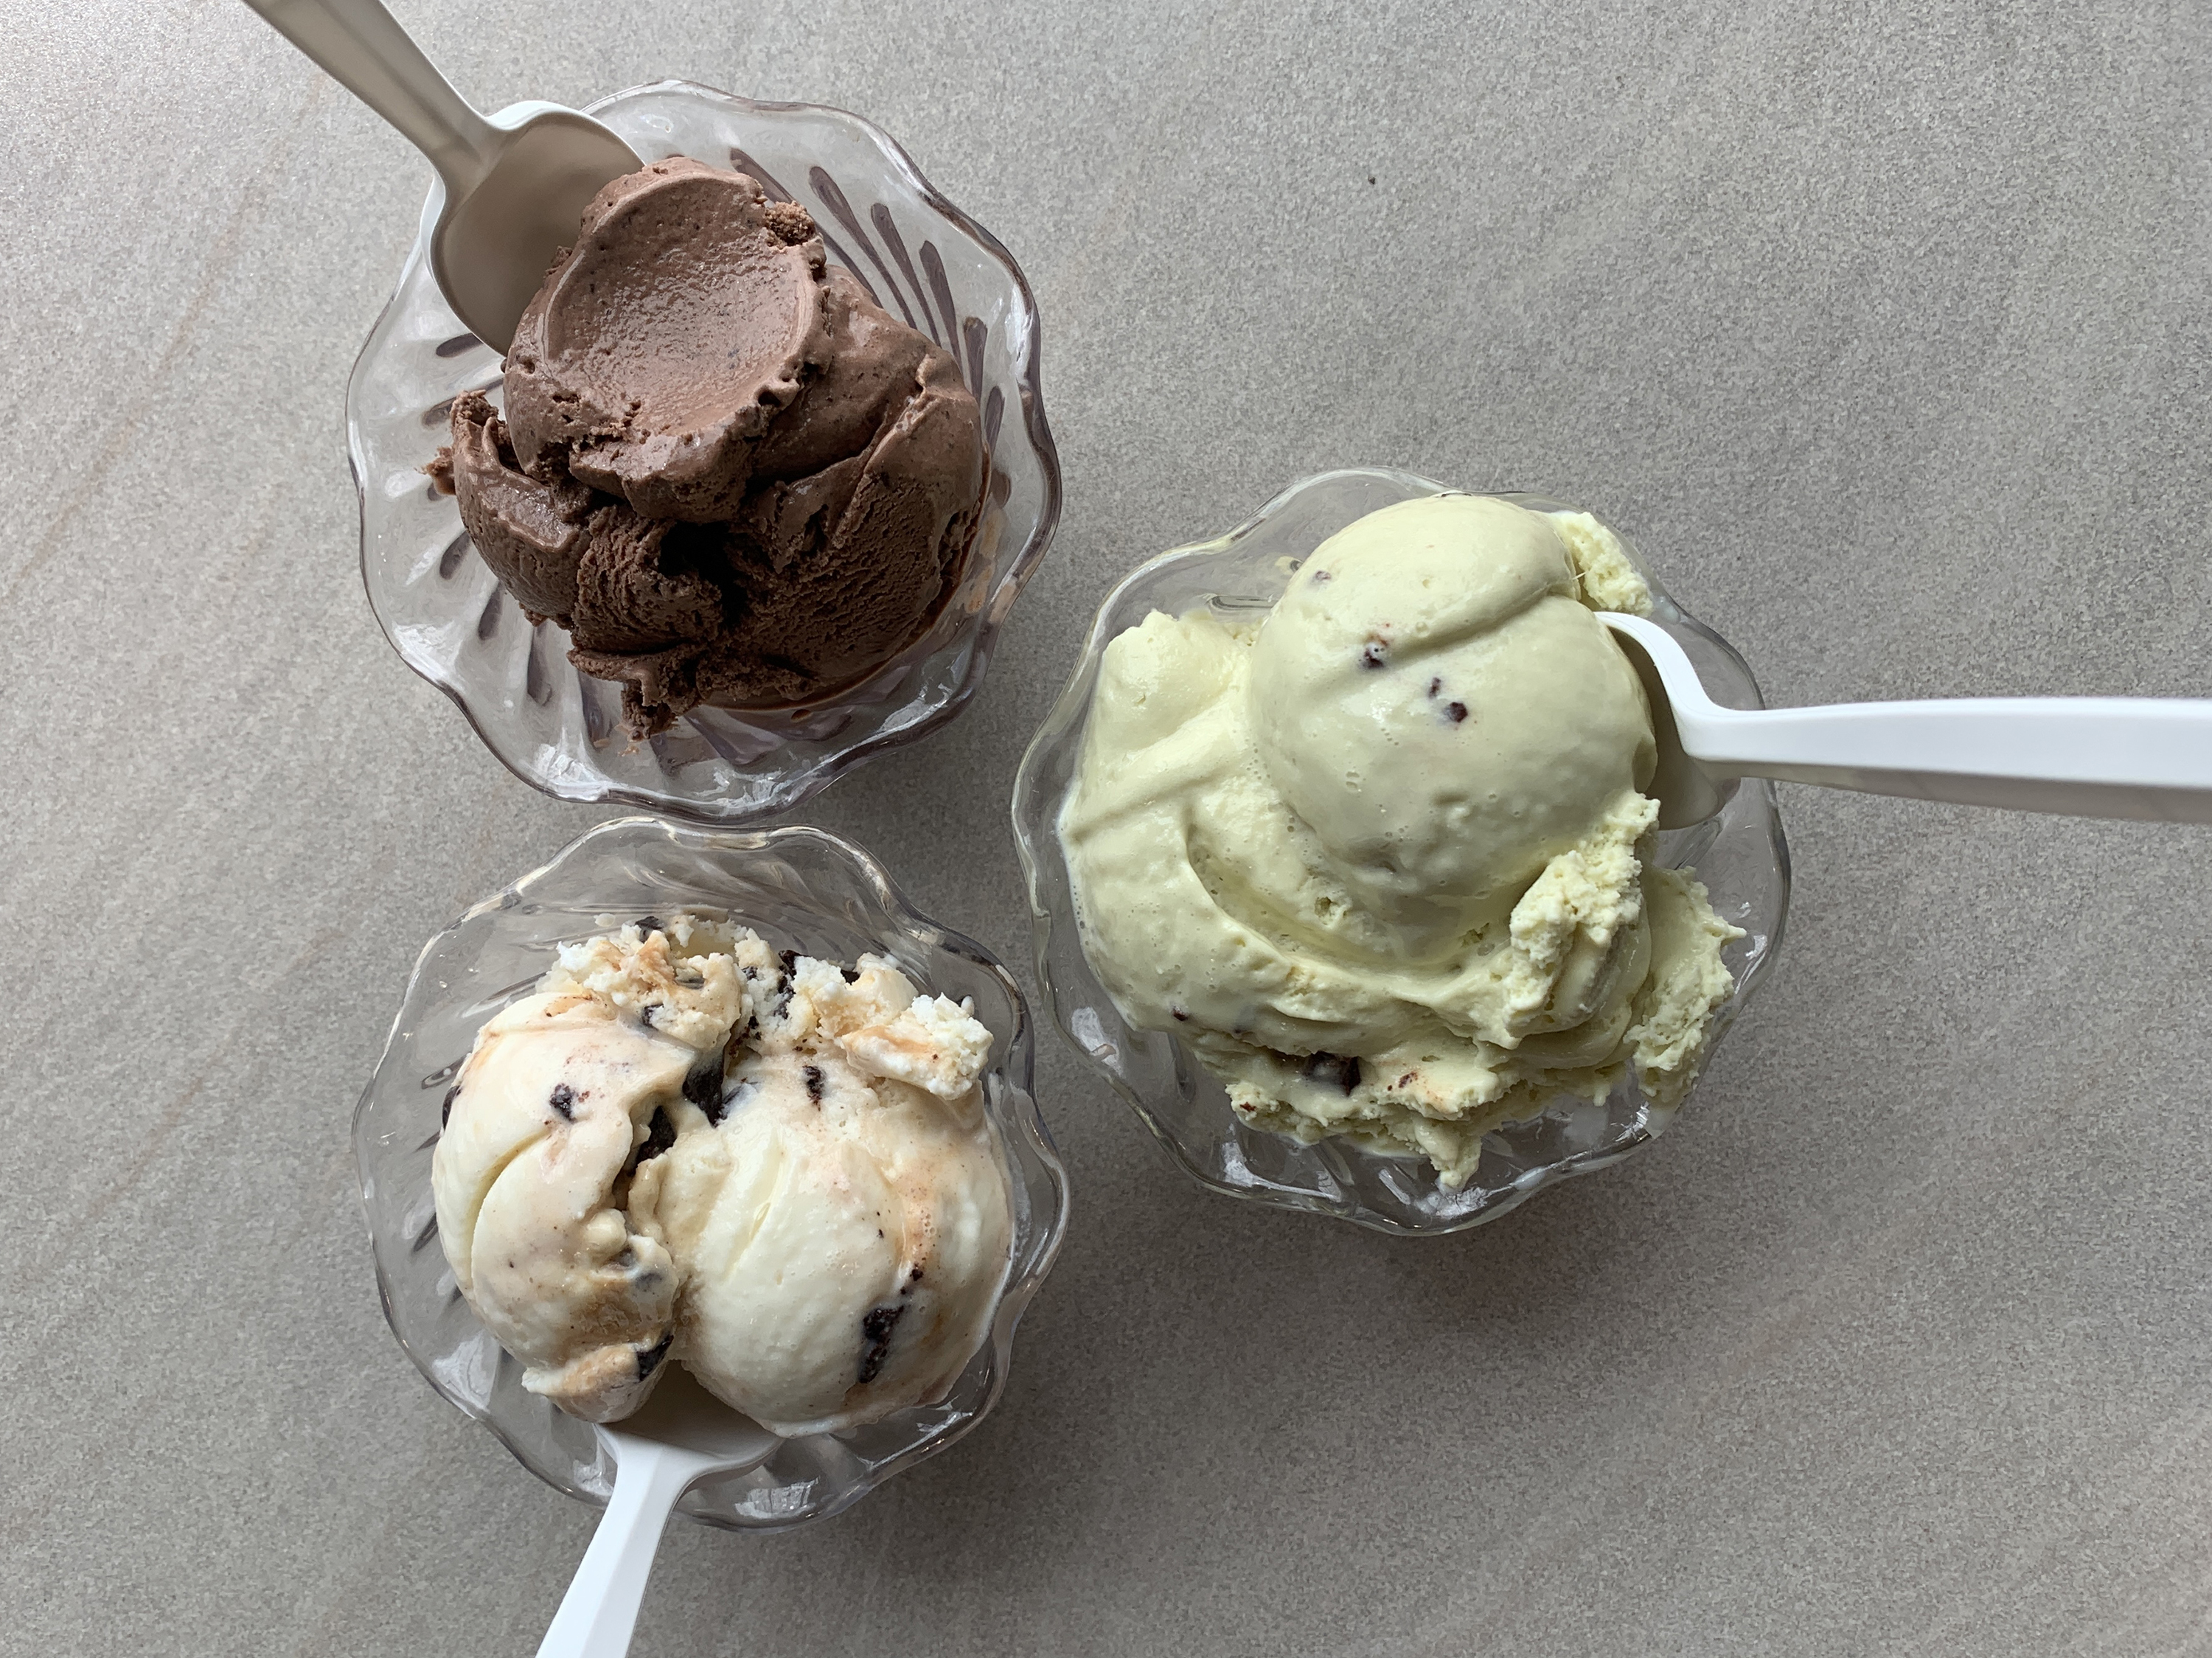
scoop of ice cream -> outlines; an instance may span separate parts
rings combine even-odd
[[[982,1107],[978,1080],[991,1037],[963,1006],[916,993],[889,961],[865,956],[852,975],[811,958],[796,957],[719,1102],[679,1113],[674,1148],[637,1175],[630,1212],[684,1266],[674,1352],[710,1392],[781,1434],[839,1430],[942,1395],[985,1338],[1008,1266],[1012,1221],[1004,1157]]]
[[[1634,1059],[1648,1094],[1678,1098],[1701,1062],[1705,1027],[1730,984],[1718,950],[1730,936],[1692,880],[1647,867],[1656,806],[1638,792],[1654,761],[1650,718],[1636,676],[1589,607],[1649,608],[1648,590],[1612,534],[1588,515],[1546,515],[1488,497],[1445,496],[1399,504],[1360,519],[1316,550],[1262,624],[1154,614],[1105,650],[1078,774],[1060,821],[1088,960],[1132,1024],[1176,1032],[1218,1078],[1248,1121],[1309,1140],[1337,1133],[1382,1150],[1427,1155],[1452,1186],[1473,1174],[1484,1133],[1566,1095],[1601,1099]]]
[[[680,157],[656,162],[605,187],[523,317],[506,366],[504,421],[479,393],[455,399],[450,472],[471,538],[525,609],[569,629],[577,666],[624,684],[624,717],[635,734],[660,730],[697,704],[781,707],[820,696],[866,675],[922,635],[954,586],[981,510],[988,467],[976,402],[949,353],[875,306],[849,275],[830,269],[810,217],[794,203],[771,201],[757,180]]]
[[[690,1095],[719,1096],[724,1042],[746,1002],[727,949],[690,953],[665,930],[635,927],[564,954],[537,993],[509,1005],[483,1029],[447,1098],[446,1121],[433,1157],[433,1188],[440,1239],[458,1285],[495,1339],[525,1363],[524,1385],[576,1415],[603,1422],[629,1414],[648,1394],[667,1350],[679,1285],[678,1266],[660,1243],[630,1227],[617,1185],[673,1139],[669,1114]]]
[[[575,244],[556,261],[518,325],[507,369],[507,410],[524,468],[540,474],[555,459],[580,481],[623,496],[647,517],[726,521],[741,503],[753,449],[830,352],[823,245],[804,210],[771,201],[757,180],[677,156],[611,181],[586,208]]]
[[[1445,495],[1404,501],[1358,519],[1308,559],[1264,623],[1252,651],[1249,699],[1254,738],[1270,783],[1315,835],[1360,909],[1387,931],[1390,952],[1426,961],[1451,950],[1474,929],[1503,916],[1547,862],[1575,846],[1620,799],[1649,780],[1656,752],[1638,676],[1580,595],[1566,544],[1544,516],[1492,497]]]
[[[488,1022],[460,1071],[432,1165],[439,1232],[459,1288],[497,1341],[525,1363],[524,1386],[593,1421],[617,1420],[641,1405],[671,1354],[723,1400],[781,1434],[837,1430],[942,1396],[988,1334],[1011,1257],[1011,1196],[1002,1148],[984,1110],[980,1083],[992,1038],[967,1005],[918,993],[888,959],[864,956],[854,969],[772,950],[755,933],[681,914],[648,918],[562,949],[538,989]]]

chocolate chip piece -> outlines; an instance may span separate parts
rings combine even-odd
[[[658,916],[648,914],[639,918],[635,923],[641,933],[647,935],[665,931],[664,923]]]
[[[674,981],[680,987],[689,988],[702,987],[705,982],[704,975],[694,969],[686,967],[676,969],[673,975]]]
[[[918,1282],[924,1277],[924,1268],[917,1263],[910,1271],[909,1282]]]
[[[651,1348],[637,1350],[637,1366],[638,1380],[642,1382],[650,1376],[665,1359],[672,1341],[672,1331]]]
[[[449,1124],[451,1109],[455,1100],[461,1090],[459,1084],[455,1084],[445,1095],[441,1102],[441,1130]]]
[[[563,1120],[573,1122],[575,1096],[571,1087],[565,1084],[556,1084],[550,1091],[550,1104],[555,1114]]]
[[[684,1096],[701,1109],[711,1124],[720,1124],[725,1113],[722,1094],[723,1072],[723,1054],[720,1049],[707,1056],[688,1073],[681,1088]]]
[[[1170,1011],[1173,1017],[1179,1022],[1188,1022],[1190,1016],[1183,1009],[1171,1006]]]
[[[857,969],[848,967],[841,967],[839,970],[845,982],[849,983],[857,982],[860,974]]]
[[[1395,1085],[1400,1088],[1403,1088],[1408,1085],[1414,1078],[1418,1072],[1408,1072],[1399,1078]]]
[[[1360,1061],[1357,1056],[1345,1057],[1324,1052],[1316,1052],[1307,1058],[1302,1069],[1304,1078],[1320,1085],[1335,1085],[1347,1096],[1355,1090],[1360,1078]]]
[[[1427,688],[1427,695],[1431,700],[1440,696],[1442,687],[1441,677],[1431,678]]]
[[[1387,648],[1382,641],[1371,640],[1364,647],[1359,660],[1361,667],[1366,670],[1380,670],[1386,665]]]
[[[659,1003],[651,1003],[644,1005],[641,1011],[641,1017],[646,1027],[653,1028],[655,1022],[655,1016],[664,1005]]]
[[[781,1017],[787,1011],[793,996],[797,951],[787,949],[778,954],[782,971],[780,994],[769,1012],[771,1017]]]
[[[1449,704],[1447,713],[1451,721],[1455,724],[1462,722],[1468,717],[1468,709],[1464,702],[1455,701]]]
[[[809,1100],[818,1106],[823,1099],[824,1087],[823,1072],[818,1066],[807,1065],[802,1067],[802,1075]]]
[[[880,1373],[886,1360],[892,1333],[905,1308],[902,1305],[896,1304],[872,1309],[862,1318],[864,1345],[858,1373],[858,1381],[862,1386],[873,1381]]]
[[[673,1125],[665,1108],[657,1108],[648,1125],[648,1133],[634,1155],[630,1163],[632,1168],[664,1153],[673,1146],[677,1137]]]

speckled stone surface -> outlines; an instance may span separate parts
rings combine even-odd
[[[2207,693],[2212,207],[2208,13],[2194,4],[1866,8],[1549,5],[507,4],[402,0],[402,15],[479,103],[588,98],[664,75],[867,112],[1024,263],[1045,315],[1044,389],[1066,468],[1065,522],[974,708],[939,737],[862,769],[804,813],[883,855],[921,905],[1019,961],[1028,936],[1004,804],[1020,750],[1107,587],[1139,556],[1231,524],[1297,475],[1361,461],[1587,502],[1630,531],[1682,598],[1739,643],[1777,701],[1965,692]],[[1188,1184],[1048,1032],[1038,1089],[1075,1181],[1076,1221],[996,1415],[967,1441],[829,1524],[768,1540],[673,1525],[639,1628],[640,1654],[2142,1654],[2212,1651],[2212,1090],[2207,1084],[2212,832],[2036,819],[1785,789],[1798,895],[1781,972],[1659,1147],[1467,1237],[1416,1244],[1235,1206]],[[344,378],[410,240],[427,166],[233,0],[13,6],[0,37],[0,361],[8,364],[0,907],[15,962],[0,1078],[9,1286],[0,1298],[0,1652],[227,1655],[531,1652],[593,1523],[432,1394],[383,1327],[355,1190],[348,1119],[422,939],[595,818],[514,782],[385,645],[362,598],[341,411]]]

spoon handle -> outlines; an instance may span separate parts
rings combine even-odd
[[[647,1440],[624,1436],[614,1488],[599,1525],[538,1651],[538,1658],[620,1658],[627,1652],[660,1535],[677,1498],[711,1466],[698,1457]]]
[[[1684,749],[1709,774],[1766,777],[1894,796],[2081,816],[2212,823],[2212,700],[2035,698],[1906,701],[1748,711],[1718,708],[1674,708]]]
[[[246,0],[248,4],[305,54],[414,143],[432,162],[447,185],[449,198],[459,200],[478,179],[493,155],[497,133],[437,70],[380,0]]]

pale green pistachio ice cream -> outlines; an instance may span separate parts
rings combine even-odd
[[[1569,1096],[1602,1100],[1633,1062],[1649,1097],[1672,1105],[1695,1078],[1713,1015],[1732,987],[1721,947],[1735,936],[1687,872],[1652,867],[1654,746],[1650,711],[1637,676],[1595,611],[1649,611],[1650,590],[1611,532],[1589,514],[1542,514],[1492,497],[1449,495],[1401,502],[1360,519],[1316,549],[1264,621],[1154,613],[1106,647],[1077,777],[1060,822],[1087,959],[1132,1025],[1174,1033],[1224,1084],[1242,1119],[1308,1142],[1340,1133],[1380,1151],[1425,1155],[1455,1188],[1474,1173],[1484,1133]]]

